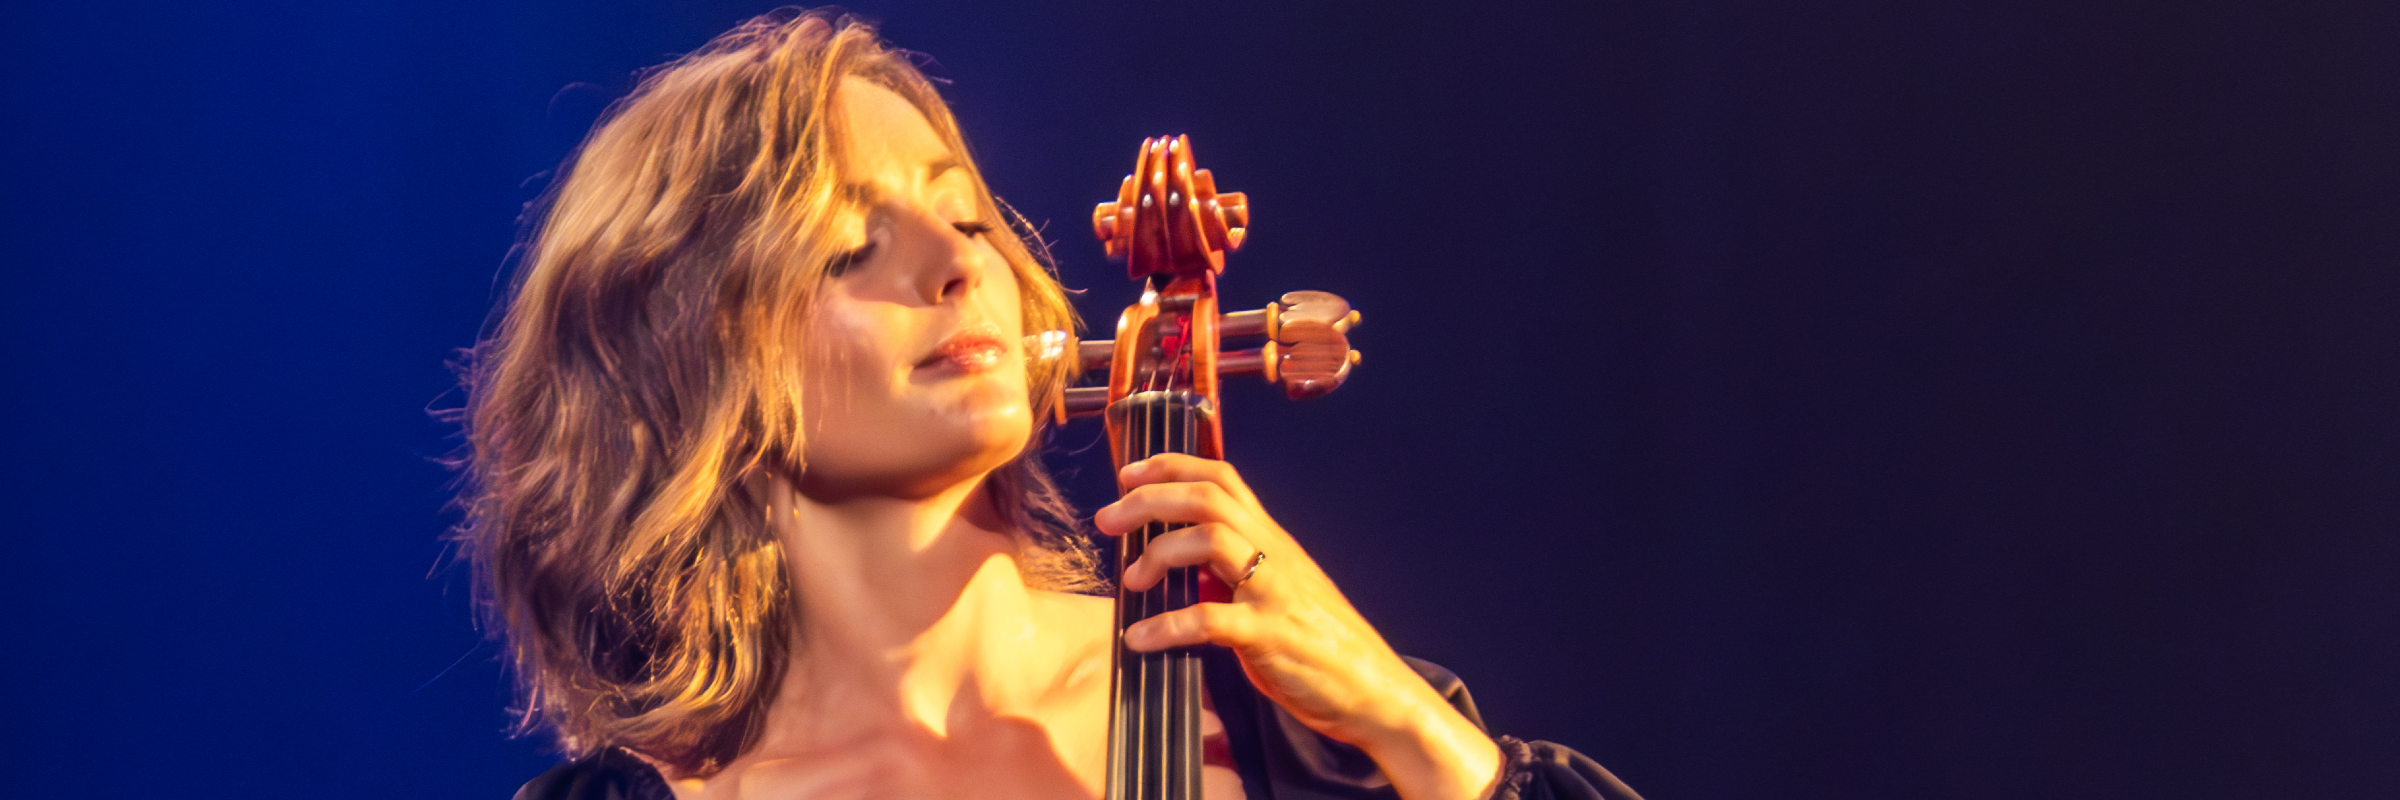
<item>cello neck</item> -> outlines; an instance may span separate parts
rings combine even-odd
[[[1147,654],[1125,648],[1124,635],[1128,625],[1199,602],[1200,583],[1194,567],[1170,569],[1165,580],[1145,591],[1117,590],[1107,800],[1197,800],[1201,795],[1201,759],[1202,667],[1197,654],[1187,647]],[[1130,394],[1107,408],[1111,428],[1123,431],[1115,461],[1119,467],[1161,453],[1198,453],[1204,432],[1213,430],[1214,410],[1206,397],[1189,391],[1148,391]],[[1155,522],[1122,538],[1117,561],[1118,573],[1141,556],[1152,539],[1174,528]]]

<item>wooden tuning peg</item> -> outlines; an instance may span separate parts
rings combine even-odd
[[[1213,199],[1227,227],[1225,250],[1238,250],[1245,238],[1249,217],[1249,209],[1245,193],[1237,192],[1229,192],[1214,195]]]
[[[1275,380],[1283,386],[1287,397],[1297,400],[1319,397],[1339,387],[1358,360],[1358,352],[1349,349],[1345,332],[1328,323],[1305,319],[1283,323],[1280,331],[1281,337],[1276,343],[1279,357]]]
[[[1351,368],[1360,362],[1359,354],[1348,346],[1346,333],[1363,319],[1343,298],[1330,293],[1314,291],[1297,291],[1285,294],[1279,301],[1280,311],[1272,336],[1281,351],[1277,380],[1291,399],[1309,399],[1330,393],[1345,381]]]
[[[1361,323],[1361,315],[1352,309],[1345,299],[1331,293],[1318,291],[1295,291],[1284,294],[1277,305],[1280,309],[1279,322],[1312,321],[1333,326],[1337,331],[1345,333],[1352,327]]]
[[[1138,191],[1135,175],[1128,174],[1121,182],[1118,200],[1096,204],[1093,219],[1095,235],[1103,245],[1106,256],[1113,259],[1127,257],[1127,238],[1132,234],[1135,203],[1135,196]]]
[[[1268,340],[1258,348],[1221,354],[1218,359],[1220,375],[1256,374],[1270,382],[1280,384],[1291,399],[1309,399],[1327,394],[1344,382],[1351,368],[1360,362],[1360,354],[1348,347],[1347,332],[1362,320],[1343,298],[1326,292],[1302,291],[1288,293],[1264,309],[1231,313],[1220,318],[1219,333],[1222,338],[1262,336]]]

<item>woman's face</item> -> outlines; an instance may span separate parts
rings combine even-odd
[[[802,491],[825,500],[871,495],[923,498],[972,481],[1014,458],[1032,434],[1018,282],[989,237],[1010,234],[999,221],[983,218],[976,183],[920,112],[897,94],[863,80],[845,80],[837,97],[844,148],[840,171],[850,203],[837,215],[837,235],[851,256],[837,263],[806,330]]]

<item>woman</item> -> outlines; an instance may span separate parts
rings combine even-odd
[[[920,75],[857,21],[815,13],[759,18],[653,74],[592,134],[550,202],[502,325],[479,349],[470,384],[471,512],[459,535],[525,692],[522,726],[552,731],[575,760],[530,783],[520,796],[548,798],[1093,797],[1105,773],[1111,615],[1088,549],[1030,445],[1058,371],[1028,366],[1021,337],[1074,324],[1061,291],[986,190],[943,103]],[[1209,797],[1241,796],[1237,765],[1268,775],[1278,794],[1463,799],[1545,793],[1595,797],[1615,779],[1565,749],[1487,736],[1450,676],[1394,654],[1223,463],[1169,455],[1125,467],[1126,496],[1092,518],[1111,536],[1157,521],[1194,525],[1160,540],[1120,578],[1134,589],[1156,583],[1169,567],[1203,565],[1238,587],[1232,603],[1199,605],[1128,629],[1126,645],[1143,650],[1210,643],[1231,648],[1285,729],[1247,766],[1215,759],[1203,779]]]

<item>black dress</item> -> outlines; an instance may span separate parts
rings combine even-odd
[[[1210,677],[1229,676],[1229,681],[1210,680],[1209,688],[1247,794],[1253,800],[1393,800],[1398,796],[1365,753],[1315,733],[1252,690],[1229,654],[1216,650],[1206,671]],[[1547,742],[1523,742],[1506,736],[1497,738],[1508,764],[1493,800],[1640,800],[1640,796],[1595,762],[1568,748]],[[658,772],[631,754],[612,749],[592,757],[559,765],[521,787],[514,800],[672,800],[673,796]],[[1480,728],[1484,725],[1462,680],[1440,666],[1412,658],[1406,661],[1457,709]]]

